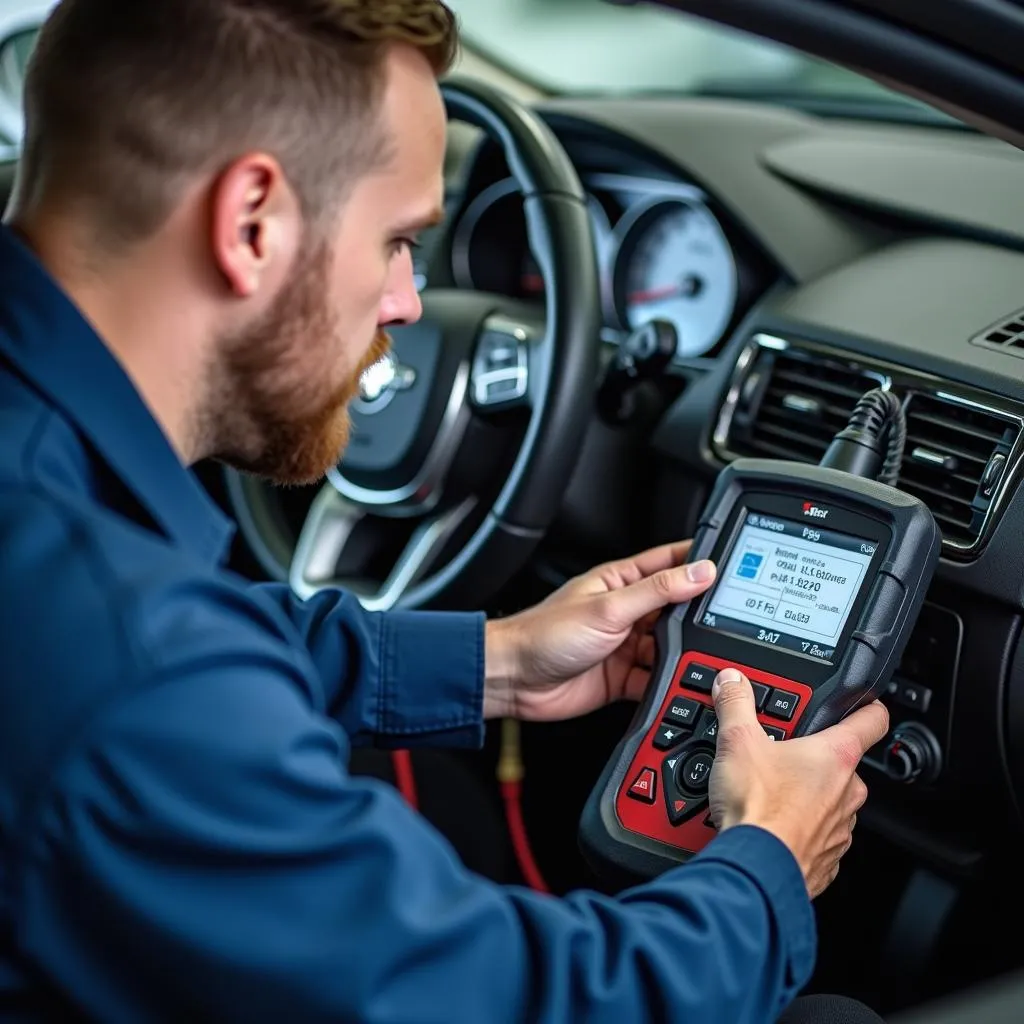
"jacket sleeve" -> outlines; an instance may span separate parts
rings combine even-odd
[[[251,586],[252,597],[285,619],[296,641],[307,650],[319,674],[330,713],[340,723],[354,744],[372,743],[382,747],[478,747],[483,743],[484,614],[398,611],[370,613],[351,594],[337,590],[325,591],[302,601],[286,585],[258,584]]]
[[[7,882],[17,924],[10,939],[33,970],[89,1017],[112,1022],[199,1019],[407,1024],[693,1022],[697,1024],[770,1024],[810,975],[816,942],[811,907],[795,860],[777,839],[754,827],[734,827],[688,864],[616,897],[581,891],[563,899],[494,884],[466,871],[450,846],[387,785],[347,773],[348,739],[338,724],[311,708],[302,666],[283,651],[277,663],[265,651],[257,661],[240,649],[204,658],[180,658],[93,718],[22,817],[21,853]]]

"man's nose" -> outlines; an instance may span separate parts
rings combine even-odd
[[[382,301],[380,321],[382,326],[413,323],[419,320],[423,313],[422,301],[415,285],[415,279],[410,265],[407,271],[400,274],[395,286],[386,293]]]

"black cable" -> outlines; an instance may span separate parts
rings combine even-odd
[[[888,449],[882,470],[878,477],[878,481],[893,487],[897,486],[903,460],[907,433],[906,419],[903,404],[890,392],[881,392],[888,396],[889,403],[893,408],[889,424]]]
[[[858,401],[845,428],[837,434],[819,464],[882,482],[890,486],[896,486],[902,462],[906,438],[906,423],[902,402],[891,392],[879,387],[864,394]]]

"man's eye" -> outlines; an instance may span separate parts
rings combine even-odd
[[[417,239],[409,237],[401,237],[394,240],[393,247],[396,253],[406,249],[412,251],[420,248],[420,243]]]

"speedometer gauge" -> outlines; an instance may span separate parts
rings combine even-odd
[[[737,299],[738,275],[732,250],[718,221],[702,203],[682,199],[658,200],[638,210],[635,214],[624,219],[617,229],[620,245],[615,259],[614,286],[617,310],[624,326],[632,330],[655,318],[671,321],[678,332],[677,356],[693,357],[705,354],[721,339],[732,317]]]

